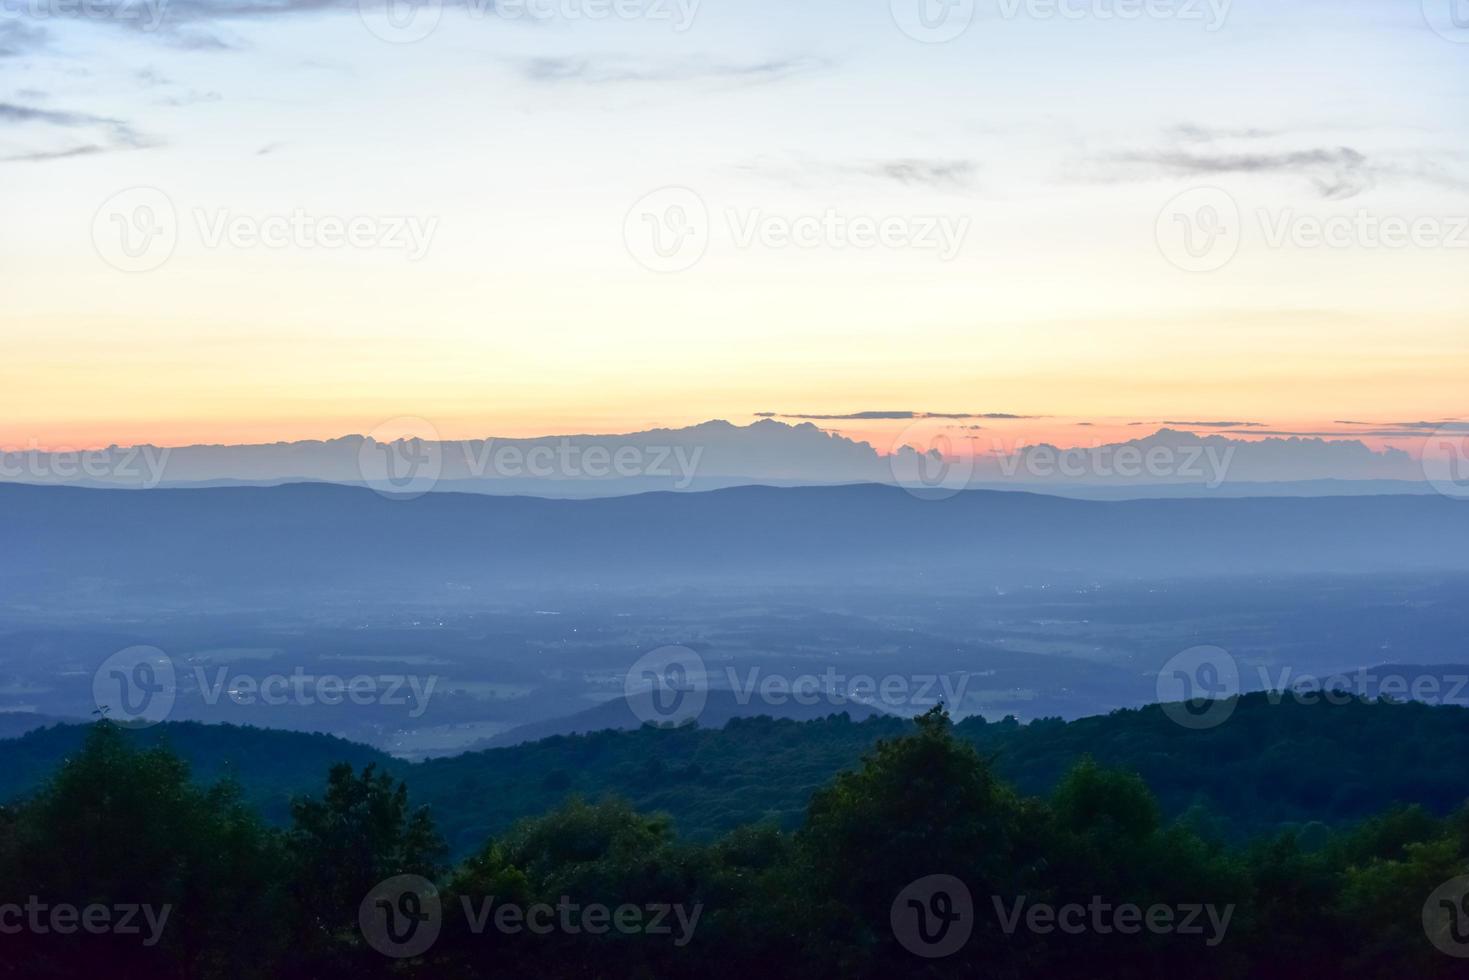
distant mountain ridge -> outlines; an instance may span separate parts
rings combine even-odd
[[[129,492],[0,484],[0,585],[17,601],[126,603],[130,597],[191,602],[215,595],[236,603],[266,591],[304,602],[319,594],[442,598],[479,589],[616,588],[727,583],[758,584],[820,580],[831,586],[925,576],[934,584],[959,575],[969,582],[1065,577],[1149,577],[1356,572],[1388,573],[1469,570],[1469,505],[1442,496],[1403,496],[1082,501],[1023,493],[971,491],[936,500],[880,485],[786,488],[745,487],[694,494],[658,493],[583,501],[441,493],[399,501],[359,488],[320,485]]]
[[[274,444],[110,447],[82,452],[11,451],[0,454],[0,479],[31,484],[134,488],[271,485],[287,482],[323,482],[425,492],[433,490],[568,497],[619,495],[660,490],[704,490],[751,484],[824,485],[877,482],[921,486],[935,480],[950,488],[998,487],[1052,490],[1089,497],[1125,488],[1176,488],[1179,492],[1216,490],[1225,485],[1257,495],[1270,492],[1269,485],[1337,481],[1326,492],[1416,491],[1426,486],[1421,468],[1408,454],[1396,449],[1377,451],[1354,439],[1288,438],[1238,439],[1166,427],[1141,438],[1094,446],[1027,445],[953,428],[894,434],[893,444],[875,446],[802,422],[795,425],[765,418],[744,427],[719,419],[682,428],[618,434],[586,434],[509,439],[442,440],[407,421],[376,434]]]
[[[704,838],[767,819],[789,828],[800,825],[811,793],[841,770],[853,768],[875,743],[911,731],[912,722],[887,715],[857,722],[840,713],[806,721],[748,718],[717,728],[691,726],[572,735],[415,763],[393,759],[366,746],[328,736],[176,721],[128,733],[140,745],[166,744],[191,764],[196,779],[207,782],[231,776],[272,821],[286,822],[292,796],[321,794],[327,770],[334,763],[373,764],[406,780],[414,803],[428,804],[456,853],[468,853],[522,817],[540,814],[570,797],[623,797],[644,810],[668,812],[682,833]],[[1184,729],[1156,705],[1071,721],[1041,720],[1026,725],[967,718],[954,730],[994,759],[997,772],[1028,794],[1047,794],[1066,770],[1083,756],[1140,774],[1156,794],[1168,819],[1203,805],[1221,833],[1239,839],[1310,821],[1349,823],[1397,804],[1418,804],[1442,814],[1462,804],[1469,784],[1469,707],[1408,703],[1300,701],[1254,694],[1241,697],[1227,723],[1204,730]],[[88,725],[59,725],[0,742],[0,805],[29,792],[83,742]]]
[[[469,750],[505,747],[532,742],[559,735],[583,734],[610,730],[623,731],[637,729],[660,714],[650,708],[650,694],[644,693],[628,698],[615,698],[573,715],[518,726],[484,741]],[[805,704],[792,698],[780,705],[771,705],[759,700],[742,702],[734,692],[712,688],[703,694],[698,720],[702,727],[721,728],[736,718],[766,715],[788,720],[803,721],[825,717],[840,711],[857,721],[888,714],[882,710],[830,694],[824,695],[815,703]],[[676,712],[671,722],[678,721]]]

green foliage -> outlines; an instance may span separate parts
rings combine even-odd
[[[293,925],[292,947],[298,963],[307,965],[303,977],[356,962],[366,970],[378,965],[371,951],[363,949],[356,932],[361,901],[379,882],[401,875],[418,875],[431,881],[440,876],[446,849],[426,808],[410,808],[407,787],[371,764],[357,774],[349,764],[333,766],[323,798],[303,798],[292,804],[293,824],[283,837],[291,871],[289,882],[290,907],[288,919]]]
[[[286,827],[270,829],[229,782],[199,787],[180,758],[104,721],[31,797],[0,810],[0,902],[149,903],[173,910],[155,946],[130,935],[0,935],[0,974],[30,977],[281,977],[293,980],[572,978],[1023,977],[1378,978],[1464,976],[1464,963],[1431,946],[1420,917],[1431,892],[1469,869],[1469,808],[1439,816],[1423,805],[1399,805],[1343,828],[1312,820],[1281,826],[1242,845],[1228,843],[1198,789],[1175,820],[1138,774],[1106,760],[1117,748],[1100,737],[1038,797],[1017,791],[1001,775],[1000,757],[982,746],[1011,726],[957,726],[938,709],[873,741],[854,764],[811,792],[802,822],[791,832],[777,819],[751,822],[711,839],[680,836],[667,814],[648,814],[622,800],[567,798],[544,814],[507,824],[451,868],[434,822],[396,775],[373,766],[334,765],[321,795],[294,799]],[[421,954],[393,959],[365,939],[357,923],[364,898],[381,882],[403,874],[436,882],[443,911],[438,939]],[[933,875],[957,877],[972,896],[970,937],[960,950],[938,960],[919,957],[893,927],[895,902],[914,881]],[[1066,933],[1030,927],[1019,910],[1046,907],[1176,909],[1206,905],[1225,916],[1202,934],[1086,928]],[[642,913],[656,906],[682,910],[667,932],[565,927],[590,907]],[[541,907],[556,925],[544,931],[496,927],[497,913]],[[693,753],[728,742],[683,730],[638,736],[677,739]],[[622,743],[612,737],[576,742],[575,752],[598,755]],[[745,722],[732,730],[760,739],[770,728]],[[557,770],[576,782],[582,769],[566,764]]]
[[[430,806],[454,857],[466,856],[522,818],[548,811],[571,799],[624,798],[640,811],[668,813],[683,836],[709,842],[745,824],[772,821],[788,832],[802,826],[811,796],[877,744],[915,731],[914,723],[884,716],[856,724],[841,715],[808,722],[759,718],[737,719],[723,729],[681,727],[554,737],[541,742],[409,764],[331,736],[193,723],[170,723],[139,731],[121,730],[128,742],[140,748],[167,746],[184,757],[199,780],[236,779],[247,801],[278,827],[291,823],[290,797],[316,792],[323,772],[337,762],[372,765],[410,783],[416,800]],[[954,735],[991,759],[994,775],[1027,796],[1048,796],[1080,758],[1139,776],[1151,791],[1163,822],[1187,817],[1196,830],[1238,844],[1314,821],[1333,826],[1361,821],[1401,803],[1415,803],[1436,817],[1453,812],[1469,792],[1469,708],[1408,703],[1303,704],[1257,694],[1240,698],[1227,723],[1201,732],[1181,729],[1156,706],[1067,722],[1049,718],[1024,724],[966,719],[953,726]],[[0,802],[33,792],[50,771],[82,745],[85,726],[59,726],[0,743]]]
[[[271,933],[258,934],[257,923],[279,915],[282,862],[278,842],[254,813],[241,803],[238,789],[226,782],[204,790],[191,783],[187,766],[166,750],[133,751],[114,724],[94,724],[83,747],[25,804],[7,811],[6,845],[0,852],[0,903],[87,906],[146,906],[167,922],[156,945],[146,946],[136,937],[80,931],[70,936],[27,929],[6,938],[0,969],[29,977],[100,975],[141,976],[165,962],[191,977],[268,976],[255,956],[237,961],[237,950],[247,945],[271,956]],[[152,934],[141,913],[134,920]]]

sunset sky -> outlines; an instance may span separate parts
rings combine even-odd
[[[865,438],[893,431],[892,411],[1027,416],[989,421],[1005,433],[1075,445],[1137,434],[1135,423],[1253,422],[1258,432],[1353,432],[1373,444],[1411,444],[1405,423],[1469,415],[1469,41],[1434,0],[1155,0],[1155,16],[1117,17],[1130,0],[1061,0],[1062,17],[1042,0],[962,0],[624,0],[631,17],[589,17],[599,0],[525,0],[541,19],[462,0],[383,17],[374,0],[107,1],[86,12],[57,0],[5,0],[0,46],[0,447],[80,447],[118,443],[266,442],[366,432],[397,415],[429,418],[444,437],[626,431],[775,412]],[[942,44],[915,19],[920,2],[947,16]],[[358,219],[360,244],[328,244],[332,227]],[[858,241],[862,224],[887,228],[879,243]],[[254,241],[292,224],[283,246]],[[658,253],[664,232],[686,250]]]

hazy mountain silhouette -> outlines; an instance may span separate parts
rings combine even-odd
[[[1393,572],[1469,568],[1469,505],[1442,496],[1085,501],[1010,492],[975,491],[929,500],[899,488],[873,485],[803,488],[748,487],[694,494],[660,493],[582,501],[437,493],[402,501],[362,488],[307,485],[138,492],[0,485],[0,584],[14,600],[154,602],[217,595],[232,603],[266,591],[303,602],[318,594],[467,596],[484,589],[607,588],[729,582],[746,589],[817,580],[833,585],[862,581],[894,588],[934,587],[947,580],[1005,582],[1025,576],[1162,576],[1312,572]]]
[[[1276,493],[1264,484],[1343,481],[1319,486],[1318,493],[1414,491],[1424,476],[1410,455],[1399,450],[1374,451],[1358,440],[1274,437],[1252,441],[1166,428],[1140,439],[1091,447],[1021,446],[992,434],[939,423],[878,446],[830,433],[807,421],[794,425],[764,418],[744,427],[716,420],[689,427],[612,435],[573,435],[536,438],[416,442],[351,435],[331,440],[268,444],[112,447],[83,454],[31,451],[3,453],[0,478],[14,482],[139,488],[256,485],[303,482],[405,486],[412,480],[416,489],[549,496],[605,496],[661,490],[707,490],[739,485],[826,485],[868,482],[1051,490],[1081,496],[1103,496],[1123,488],[1172,488],[1179,494],[1230,487],[1232,492]],[[927,447],[937,434],[943,437],[948,461]]]
[[[734,718],[762,716],[800,721],[812,720],[844,712],[855,722],[886,713],[876,708],[833,695],[824,695],[814,704],[803,704],[794,699],[785,699],[778,704],[754,696],[744,702],[732,691],[713,689],[703,694],[696,717],[692,712],[683,717],[676,706],[669,710],[667,721],[663,721],[663,710],[653,702],[651,693],[645,692],[607,701],[573,715],[519,726],[484,741],[468,750],[502,747],[537,741],[556,735],[580,734],[608,730],[633,730],[650,721],[676,725],[684,720],[695,720],[703,728],[721,728]]]

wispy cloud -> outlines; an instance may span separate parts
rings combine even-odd
[[[1428,152],[1394,153],[1366,151],[1351,145],[1290,145],[1289,135],[1270,130],[1247,128],[1213,128],[1184,123],[1164,130],[1163,146],[1107,152],[1099,156],[1101,180],[1109,182],[1175,177],[1209,177],[1233,175],[1262,175],[1305,180],[1325,200],[1349,200],[1383,182],[1409,180],[1453,190],[1469,190],[1469,178],[1455,160],[1453,167]]]
[[[963,158],[919,157],[838,162],[828,161],[798,161],[758,159],[740,165],[740,171],[802,187],[817,185],[828,187],[834,180],[856,177],[869,181],[873,180],[900,184],[907,187],[937,190],[963,190],[973,187],[982,166],[977,160]]]
[[[91,155],[115,150],[144,148],[159,145],[159,141],[140,132],[123,120],[80,112],[47,109],[11,103],[0,103],[0,126],[27,126],[74,131],[90,131],[90,137],[83,142],[72,142],[68,145],[24,150],[0,156],[0,162],[37,162]]]
[[[46,46],[49,40],[48,32],[42,27],[17,19],[8,19],[0,22],[0,57],[14,57],[30,53]]]
[[[880,162],[861,169],[868,173],[904,184],[934,187],[963,187],[971,184],[978,168],[974,162],[969,160],[943,160],[901,159]]]
[[[1323,198],[1337,200],[1353,197],[1374,186],[1377,174],[1365,155],[1348,146],[1272,153],[1236,153],[1201,150],[1163,149],[1116,154],[1109,158],[1112,163],[1135,167],[1169,176],[1212,176],[1228,174],[1272,174],[1305,177]]]
[[[523,75],[530,80],[548,83],[575,83],[606,84],[660,82],[667,83],[713,81],[748,83],[766,83],[821,70],[829,65],[825,60],[811,57],[780,58],[746,63],[715,63],[693,60],[651,66],[632,60],[613,57],[542,57],[522,60],[518,64]]]

